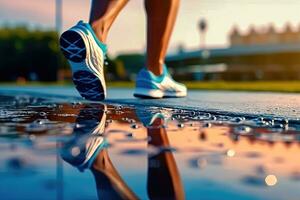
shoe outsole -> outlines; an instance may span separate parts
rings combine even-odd
[[[83,97],[88,100],[96,101],[100,101],[104,99],[105,97],[104,93],[103,92],[104,90],[100,80],[99,79],[99,78],[92,73],[88,71],[78,71],[73,74],[73,83],[74,83],[76,88],[81,95]],[[93,88],[95,88],[94,90],[100,91],[96,95],[90,96],[92,95],[86,95],[85,92]],[[86,78],[91,80],[95,80],[92,82],[88,82],[88,83],[81,81],[77,81],[84,78],[84,79]]]
[[[139,94],[133,94],[134,97],[142,99],[156,99],[171,98],[183,98],[187,96],[174,96],[166,95],[162,97],[155,97]]]
[[[68,30],[61,35],[60,40],[60,44],[61,50],[66,58],[71,61],[74,62],[78,63],[83,61],[86,57],[86,47],[84,41],[80,35],[77,32]],[[69,50],[65,50],[70,46],[70,42],[72,44],[76,43],[76,45],[77,47],[82,49],[82,51],[78,52],[78,49],[74,48],[70,48]]]
[[[73,72],[73,83],[75,84],[76,88],[82,97],[88,100],[97,101],[101,101],[105,99],[104,89],[100,79],[87,68],[86,70],[81,70]],[[60,40],[60,47],[63,54],[66,58],[67,59],[73,62],[78,63],[83,62],[86,58],[86,46],[82,37],[76,31],[68,30],[61,35]],[[99,91],[97,94],[89,95],[85,93],[91,89],[94,88],[94,90]],[[73,44],[76,43],[76,48],[69,48],[71,43],[72,44]],[[83,80],[81,79],[94,80],[93,82],[89,81],[85,82],[84,81],[80,81],[78,80]],[[78,48],[82,50],[78,51]]]
[[[137,87],[134,92],[133,96],[138,98],[147,99],[154,99],[171,98],[181,98],[186,97],[186,94],[178,92],[165,92],[161,90],[157,89],[142,88],[138,87]]]
[[[144,99],[159,99],[162,97],[154,97],[140,94],[133,94],[134,97]]]

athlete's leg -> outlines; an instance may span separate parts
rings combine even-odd
[[[179,0],[145,0],[145,6],[147,14],[147,50],[146,67],[152,72],[156,75],[162,74],[164,61],[170,38],[174,25],[177,14],[179,4]]]
[[[89,22],[93,28],[97,36],[101,42],[105,43],[106,41],[107,35],[110,28],[115,19],[124,6],[126,5],[129,0],[93,0],[92,3],[91,9],[90,18]]]

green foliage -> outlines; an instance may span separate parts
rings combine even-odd
[[[5,27],[0,29],[0,68],[1,72],[0,77],[0,81],[11,81],[15,80],[19,77],[23,77],[27,79],[36,79],[42,81],[55,81],[57,78],[57,71],[59,67],[63,68],[67,67],[67,63],[63,58],[60,52],[58,42],[58,34],[54,31],[48,31],[30,30],[25,27]]]

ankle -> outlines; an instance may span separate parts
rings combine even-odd
[[[151,65],[147,65],[147,69],[153,73],[154,75],[159,76],[163,74],[163,64],[149,64]]]
[[[99,21],[93,21],[95,22],[90,22],[90,24],[93,30],[100,42],[101,42],[105,44],[106,42],[107,31],[105,31],[105,26],[103,22]]]

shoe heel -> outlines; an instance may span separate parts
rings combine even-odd
[[[75,31],[69,30],[68,30],[61,35],[60,40],[60,48],[66,58],[71,61],[74,62],[78,63],[83,61],[86,57],[86,47],[83,39],[80,35],[80,34]]]

